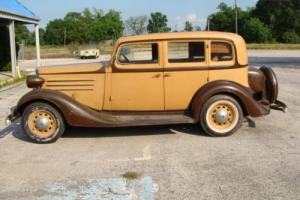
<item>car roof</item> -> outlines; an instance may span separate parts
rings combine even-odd
[[[210,39],[216,38],[221,39],[226,39],[234,41],[237,39],[240,40],[241,36],[238,35],[233,33],[225,32],[204,31],[203,31],[201,32],[183,32],[163,33],[156,33],[152,34],[138,35],[121,37],[118,41],[118,43],[131,42],[158,40],[180,39],[199,39],[203,38]]]
[[[162,33],[148,34],[142,35],[138,35],[121,37],[117,42],[114,52],[114,54],[115,54],[118,47],[124,43],[137,42],[143,42],[163,40],[169,40],[194,39],[207,39],[224,40],[228,40],[232,41],[236,49],[237,57],[237,61],[238,61],[240,65],[247,65],[248,63],[247,47],[245,41],[240,35],[233,33],[225,32],[207,31],[203,31],[201,32],[184,32]]]

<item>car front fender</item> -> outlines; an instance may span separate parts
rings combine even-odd
[[[25,108],[30,104],[34,102],[43,102],[48,103],[52,105],[57,108],[60,113],[61,113],[68,124],[72,126],[91,127],[107,127],[105,126],[111,122],[107,120],[103,117],[99,116],[100,113],[90,108],[89,107],[78,102],[74,99],[60,92],[52,90],[44,89],[35,89],[30,92],[24,95],[19,101],[16,107],[16,112],[21,116]]]

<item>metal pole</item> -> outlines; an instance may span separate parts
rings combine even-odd
[[[210,17],[208,17],[207,22],[207,30],[210,31]]]
[[[15,23],[14,21],[10,21],[9,26],[9,30],[10,44],[11,60],[12,76],[15,77],[17,76],[17,72],[16,68],[17,64],[16,51],[15,34]]]
[[[66,45],[66,28],[64,28],[64,48]]]
[[[37,67],[40,67],[41,65],[40,48],[40,44],[39,33],[39,26],[37,23],[35,26],[35,32],[36,48],[36,61]]]
[[[238,34],[238,13],[237,0],[235,0],[235,24],[236,34]]]

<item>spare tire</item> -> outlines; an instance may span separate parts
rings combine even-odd
[[[275,103],[278,97],[278,80],[274,71],[269,67],[264,66],[259,69],[264,73],[266,80],[266,94],[267,98],[270,102],[271,104]]]

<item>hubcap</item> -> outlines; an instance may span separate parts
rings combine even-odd
[[[216,113],[215,116],[217,122],[220,123],[225,123],[227,120],[228,122],[229,114],[226,110],[222,109]]]
[[[35,123],[36,126],[38,130],[43,131],[45,131],[49,129],[50,123],[48,119],[49,118],[43,117],[38,117]]]

